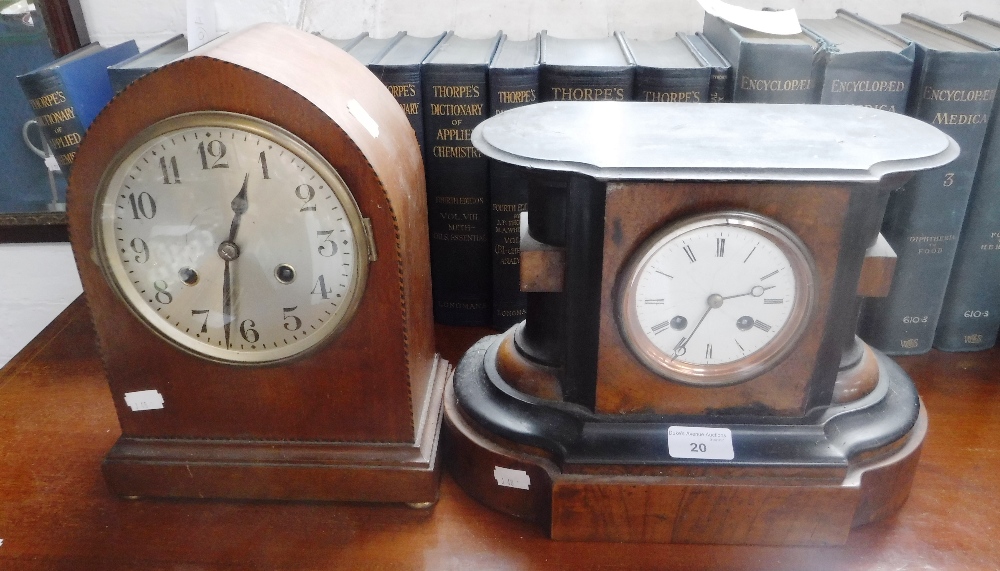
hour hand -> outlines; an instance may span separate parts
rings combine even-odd
[[[236,235],[238,231],[242,216],[249,208],[247,191],[248,187],[249,172],[245,176],[241,189],[231,202],[231,208],[234,213],[234,217],[232,221],[229,236],[227,241],[231,242],[235,241]]]
[[[752,287],[750,291],[744,293],[728,296],[722,297],[721,300],[726,300],[750,295],[754,297],[760,297],[766,290],[771,289],[776,286],[762,286],[758,285]]]

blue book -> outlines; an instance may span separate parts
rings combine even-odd
[[[63,172],[68,175],[76,153],[85,131],[100,111],[112,99],[113,93],[106,67],[138,54],[137,44],[132,40],[107,49],[96,43],[91,44],[17,77],[47,141]]]
[[[15,77],[54,59],[43,20],[37,12],[30,11],[17,18],[0,18],[0,46],[3,56],[0,60],[0,146],[5,154],[0,169],[0,214],[45,212],[53,200],[47,169],[42,159],[27,144],[22,135],[25,125],[34,119],[32,109],[22,95]],[[29,126],[27,130],[28,138],[35,149],[43,150],[43,143],[37,128]],[[53,178],[59,201],[64,201],[65,179],[60,175]]]

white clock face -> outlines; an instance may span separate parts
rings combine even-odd
[[[294,136],[264,121],[235,114],[205,112],[182,115],[160,122],[140,134],[107,171],[97,203],[97,237],[105,273],[123,299],[154,331],[183,349],[214,361],[248,364],[270,363],[298,356],[341,330],[355,310],[366,279],[369,250],[361,215],[344,182],[322,157]]]
[[[777,364],[801,333],[812,304],[813,263],[799,240],[788,230],[772,221],[754,214],[733,212],[695,218],[662,232],[644,245],[625,277],[620,309],[622,331],[631,348],[646,365],[659,374],[683,382],[707,385],[729,384],[746,380]]]

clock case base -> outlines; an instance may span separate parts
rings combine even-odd
[[[131,83],[93,121],[74,161],[67,212],[73,249],[123,436],[108,457],[104,470],[111,490],[124,496],[261,499],[276,500],[311,499],[425,503],[437,497],[439,404],[448,365],[437,357],[434,338],[424,177],[418,142],[404,112],[385,86],[358,61],[325,40],[291,27],[264,23],[231,33]],[[160,121],[193,115],[200,124],[206,113],[246,117],[290,133],[328,162],[346,186],[361,212],[370,249],[367,278],[354,315],[333,337],[289,359],[258,366],[218,360],[177,347],[128,306],[108,278],[99,253],[94,206],[115,157]],[[163,398],[162,409],[135,410],[127,404],[127,393],[155,389]],[[232,197],[227,189],[218,204],[227,211]],[[264,124],[261,135],[276,131]],[[219,306],[213,292],[209,307]]]
[[[453,371],[446,360],[438,358],[432,377],[432,383],[425,418],[415,444],[343,442],[141,438],[122,435],[106,456],[102,468],[109,490],[116,495],[133,498],[158,497],[216,499],[349,501],[418,504],[437,501],[440,476],[439,438],[442,426],[442,395]]]
[[[611,415],[597,415],[578,405],[543,400],[513,389],[497,370],[497,357],[506,336],[486,337],[467,351],[444,395],[448,469],[462,488],[479,502],[502,512],[539,523],[556,540],[637,542],[793,545],[839,545],[845,543],[851,528],[887,517],[900,508],[908,496],[927,426],[926,413],[907,374],[888,358],[873,352],[877,380],[872,391],[854,401],[826,408],[794,423],[755,423],[716,417],[651,417],[624,421]],[[666,431],[672,425],[728,428],[733,432],[735,461],[673,459],[666,449]],[[528,489],[497,485],[496,467],[524,472]]]

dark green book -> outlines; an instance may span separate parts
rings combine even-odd
[[[527,181],[523,175],[523,169],[510,164],[491,160],[489,165],[491,202],[490,223],[492,231],[493,327],[499,330],[505,330],[524,319],[526,314],[526,294],[520,291],[520,216],[527,208]],[[495,115],[508,110],[537,102],[539,98],[540,41],[537,35],[532,40],[514,41],[503,38],[489,68],[490,116]]]
[[[408,35],[404,32],[378,60],[367,64],[368,69],[376,75],[389,90],[400,105],[407,117],[415,133],[422,152],[424,148],[424,117],[422,100],[421,67],[423,61],[439,42],[445,37],[444,33],[436,36],[423,38]]]
[[[986,134],[961,233],[933,343],[935,348],[948,351],[971,351],[987,349],[995,345],[1000,324],[1000,128],[998,124],[998,111],[994,102],[993,116]],[[951,29],[1000,49],[1000,22],[984,17],[966,13],[961,23],[949,25]]]
[[[492,285],[490,232],[489,160],[471,144],[471,131],[489,116],[488,69],[500,39],[500,34],[490,39],[466,39],[449,32],[424,61],[422,74],[425,138],[425,167],[430,238],[432,287],[435,321],[455,325],[490,325],[492,318]]]
[[[957,140],[961,150],[959,157],[947,166],[917,173],[902,189],[891,196],[881,231],[897,255],[896,271],[889,297],[865,299],[859,333],[871,346],[893,355],[916,354],[928,351],[932,345],[976,170],[1000,79],[1000,52],[993,51],[989,45],[971,39],[921,17],[904,13],[901,23],[885,27],[916,43],[916,56],[907,114],[933,125]]]
[[[635,76],[634,97],[635,101],[656,102],[678,102],[697,103],[709,101],[709,95],[712,69],[692,49],[691,45],[680,37],[676,36],[666,40],[642,40],[626,38],[626,46],[635,64]]]
[[[912,42],[850,12],[839,9],[833,19],[800,21],[803,31],[824,45],[822,70],[819,81],[819,104],[856,105],[901,113],[905,112],[910,88],[916,49]]]
[[[113,89],[116,94],[120,92],[131,83],[158,68],[177,59],[188,52],[187,39],[183,34],[179,34],[153,47],[107,68],[107,72]]]
[[[736,25],[706,13],[703,34],[732,65],[731,101],[742,103],[813,103],[817,101],[817,83],[823,52],[821,44],[807,34],[783,35],[766,34]]]
[[[564,39],[551,37],[544,30],[540,35],[540,83],[543,101],[627,101],[633,99],[634,65],[625,47],[623,35],[618,32],[609,37],[597,39]]]
[[[728,60],[706,39],[702,33],[688,34],[678,32],[677,36],[687,43],[691,49],[705,64],[711,68],[708,101],[714,103],[728,102],[731,92],[731,66]]]

